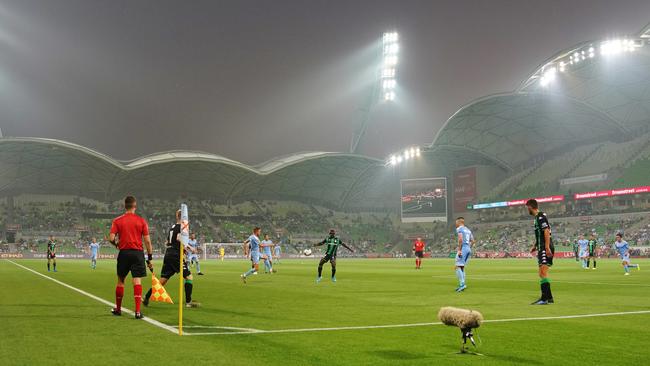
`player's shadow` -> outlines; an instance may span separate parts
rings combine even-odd
[[[371,352],[372,355],[381,357],[382,358],[390,360],[411,360],[424,359],[428,357],[424,354],[414,353],[401,350],[380,350]]]
[[[452,346],[442,346],[441,349],[434,352],[437,357],[443,356],[446,358],[450,356],[466,357],[471,358],[484,358],[497,361],[500,364],[510,364],[533,365],[541,365],[544,363],[537,360],[519,357],[511,355],[497,355],[490,353],[483,353],[481,348],[476,349],[472,347],[467,348],[468,353],[461,353],[459,348]]]

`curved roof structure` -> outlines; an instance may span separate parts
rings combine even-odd
[[[28,193],[79,195],[107,201],[118,199],[128,194],[164,197],[176,197],[183,195],[223,202],[256,199],[286,199],[323,204],[332,207],[366,208],[371,209],[386,207],[398,192],[392,192],[396,178],[387,172],[382,161],[364,156],[343,153],[307,152],[278,158],[256,166],[251,166],[220,156],[201,152],[183,151],[172,151],[145,156],[128,162],[122,162],[83,146],[57,140],[34,138],[0,138],[0,195]]]
[[[539,155],[552,152],[572,144],[588,143],[595,140],[631,138],[638,131],[647,132],[650,125],[650,25],[635,36],[622,39],[584,42],[558,53],[544,62],[513,92],[488,96],[474,101],[462,107],[448,119],[436,136],[432,145],[433,152],[452,149],[469,157],[488,160],[506,169],[510,169]]]

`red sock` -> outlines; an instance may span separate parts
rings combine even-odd
[[[136,312],[140,312],[141,307],[142,295],[142,285],[140,284],[136,284],[138,285],[134,285],[134,292],[135,306],[135,310]]]
[[[117,286],[115,291],[116,301],[116,309],[117,311],[121,311],[122,298],[123,298],[124,291],[124,287],[122,286]]]

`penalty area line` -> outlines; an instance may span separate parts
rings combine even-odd
[[[8,259],[5,260],[15,265],[32,273],[54,282],[62,286],[74,291],[108,306],[113,307],[114,305],[113,303],[94,295],[56,279],[46,275]],[[178,333],[177,328],[167,325],[149,317],[144,317],[142,320],[148,323],[176,334]],[[134,315],[134,312],[126,308],[122,307],[122,311],[128,314]]]
[[[318,328],[290,329],[266,330],[257,330],[226,332],[208,332],[184,333],[184,335],[191,336],[226,335],[261,334],[284,333],[291,333],[314,332],[349,330],[361,330],[376,329],[399,328],[414,327],[433,326],[444,325],[440,322],[433,322],[429,323],[396,324],[384,325],[358,326]],[[605,313],[583,314],[557,316],[537,317],[515,318],[484,320],[483,323],[494,323],[517,322],[529,321],[552,320],[558,320],[582,318],[602,317],[631,315],[650,314],[650,310],[642,310],[640,311],[616,312]],[[216,328],[227,329],[227,327],[214,327]],[[232,328],[235,329],[243,329],[241,328]]]

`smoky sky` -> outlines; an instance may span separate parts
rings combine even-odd
[[[56,138],[84,145],[122,160],[173,149],[206,151],[253,164],[278,156],[303,151],[348,151],[353,130],[361,123],[376,60],[376,47],[383,31],[397,29],[401,38],[397,102],[374,107],[370,117],[370,127],[361,145],[363,154],[382,158],[392,152],[412,144],[429,144],[449,116],[474,98],[515,89],[540,63],[557,52],[582,41],[635,34],[650,21],[650,1],[626,1],[496,1],[275,0],[245,1],[80,0],[0,1],[0,127],[4,135]]]

